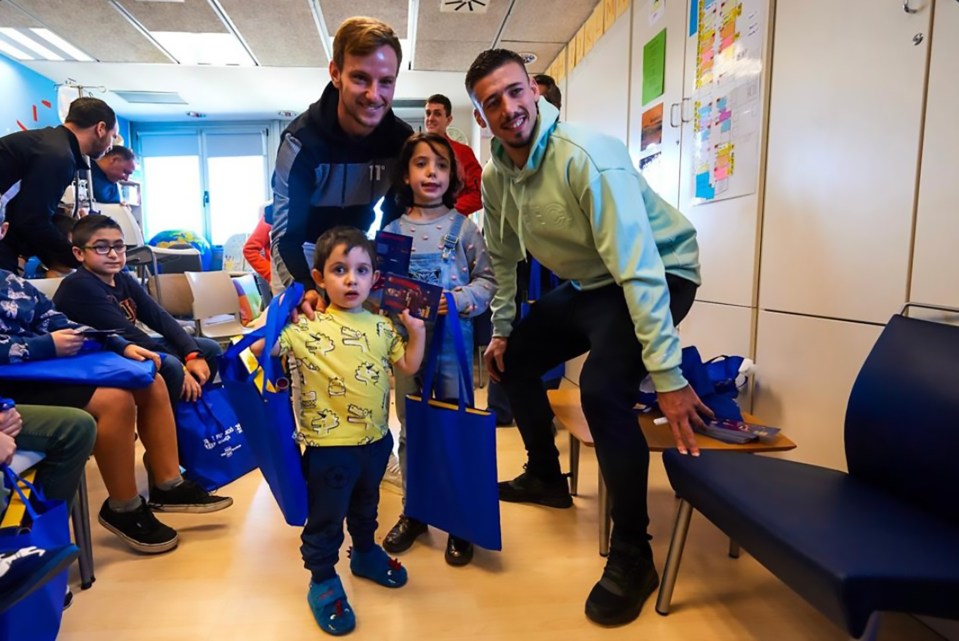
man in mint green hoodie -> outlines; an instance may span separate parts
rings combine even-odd
[[[634,620],[659,581],[648,540],[647,483],[649,452],[633,409],[641,380],[649,373],[657,390],[660,407],[669,420],[679,452],[699,455],[691,427],[711,415],[680,372],[681,345],[674,325],[688,313],[700,281],[696,233],[690,222],[648,187],[621,141],[558,120],[558,111],[544,100],[540,102],[521,58],[514,52],[495,48],[480,54],[467,72],[466,83],[480,126],[489,126],[493,134],[492,158],[483,171],[482,190],[486,215],[485,236],[499,288],[492,301],[494,336],[484,356],[491,376],[504,385],[529,456],[525,473],[499,485],[500,500],[567,508],[572,504],[551,431],[552,413],[539,376],[560,363],[589,351],[580,379],[583,409],[594,439],[600,467],[612,498],[613,533],[607,566],[586,601],[586,615],[598,624],[619,625]],[[515,266],[528,252],[567,283],[541,298],[514,328]]]

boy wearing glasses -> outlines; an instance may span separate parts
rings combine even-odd
[[[135,550],[149,554],[166,552],[176,547],[179,540],[178,533],[155,517],[152,511],[199,513],[216,512],[232,505],[232,498],[211,495],[195,483],[181,477],[177,454],[177,444],[173,413],[164,381],[158,375],[149,386],[132,390],[99,386],[88,383],[71,383],[52,386],[32,381],[5,379],[0,382],[0,397],[12,399],[17,406],[43,405],[84,410],[96,420],[96,432],[93,453],[108,495],[99,512],[98,521]],[[0,267],[0,365],[49,360],[77,355],[84,346],[86,328],[57,311],[49,300],[26,280]],[[159,355],[114,334],[103,341],[105,348],[134,360],[160,362]],[[140,496],[134,472],[135,434],[139,434],[151,472],[149,502]],[[85,450],[69,452],[83,463],[89,450],[88,445],[65,446]],[[7,232],[0,207],[0,239]],[[8,435],[20,427],[15,422],[4,429]],[[111,240],[106,256],[117,256]],[[72,495],[61,487],[60,496],[66,498]]]
[[[126,263],[126,251],[120,226],[110,217],[94,214],[81,218],[72,231],[73,254],[80,263],[80,269],[64,279],[53,298],[56,307],[73,320],[97,329],[115,329],[128,341],[160,354],[162,361],[159,372],[167,386],[173,405],[181,398],[193,402],[201,393],[201,386],[215,375],[216,357],[221,351],[217,343],[209,339],[191,337],[173,317],[156,303],[130,274],[123,271]],[[139,320],[162,337],[154,339],[135,325]]]

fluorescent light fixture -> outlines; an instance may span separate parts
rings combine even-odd
[[[32,60],[36,58],[15,47],[3,40],[0,40],[0,52],[2,52],[9,56],[19,60]]]
[[[77,61],[92,62],[95,60],[56,34],[49,30],[44,28],[31,28],[30,30],[35,34]]]
[[[407,64],[407,68],[411,70],[414,68],[414,45],[416,41],[416,37],[418,24],[419,0],[409,0],[408,15],[408,25],[407,29],[408,47],[402,47],[401,49],[404,53],[404,59]]]
[[[0,33],[22,45],[45,60],[63,60],[63,56],[59,56],[25,34],[9,27],[0,27]]]
[[[182,64],[197,65],[238,66],[251,66],[255,64],[246,50],[232,33],[197,33],[152,31],[151,35]]]
[[[310,4],[311,10],[318,33],[320,36],[320,42],[329,61],[333,61],[332,46],[332,42],[333,38],[327,28],[325,20],[319,0],[310,0]]]
[[[21,32],[13,28],[0,28],[0,34],[22,45],[42,57],[43,59],[53,61],[64,61],[63,57],[56,54],[50,50]]]

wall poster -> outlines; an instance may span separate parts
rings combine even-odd
[[[698,204],[755,193],[758,180],[762,107],[761,92],[761,76],[763,69],[763,8],[766,0],[694,0],[698,5],[698,30],[695,87],[693,98],[694,203]]]

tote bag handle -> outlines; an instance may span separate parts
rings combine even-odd
[[[21,484],[29,489],[32,495],[37,496],[40,500],[45,500],[43,493],[38,490],[33,484],[20,476],[7,465],[3,465],[3,472],[8,484],[19,496],[24,506],[32,521],[36,521],[39,517],[39,515],[21,487]]]
[[[448,327],[453,337],[459,371],[458,375],[459,393],[458,403],[460,411],[465,411],[466,406],[470,407],[474,406],[474,400],[472,387],[469,383],[472,374],[468,371],[468,362],[462,330],[456,317],[450,318],[450,311],[445,315],[438,316],[434,329],[434,333],[428,354],[423,384],[422,402],[428,404],[430,398],[433,394],[433,382],[440,352],[442,348],[445,331]],[[446,298],[448,310],[456,310],[455,300],[451,292],[443,292]]]
[[[223,357],[228,367],[239,367],[239,354],[259,339],[265,339],[265,348],[257,360],[258,365],[264,371],[264,382],[273,380],[273,359],[270,354],[291,314],[297,307],[303,295],[303,286],[299,283],[294,283],[271,301],[267,314],[267,321],[264,326],[246,335],[239,341],[228,348]],[[241,380],[252,378],[256,371],[236,379]]]

